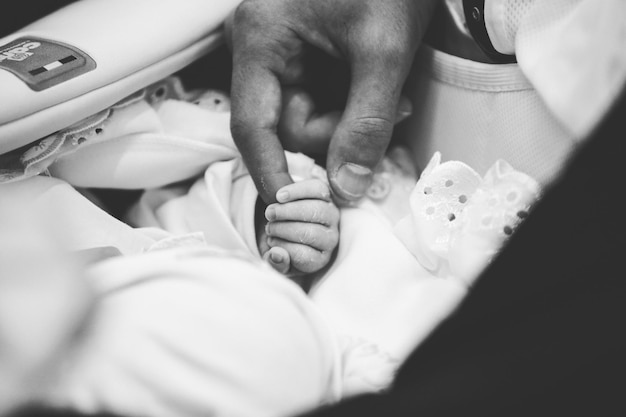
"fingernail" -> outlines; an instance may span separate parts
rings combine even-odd
[[[347,197],[355,199],[362,197],[371,183],[373,174],[372,170],[363,166],[351,163],[344,163],[339,169],[335,178],[335,183],[338,189],[344,193]]]
[[[409,112],[397,112],[396,114],[395,123],[399,123],[404,120],[408,118],[413,113]]]
[[[268,221],[271,221],[275,219],[276,217],[276,208],[271,205],[267,207],[265,211],[265,216]]]
[[[396,114],[395,123],[398,123],[408,118],[412,113],[410,112],[397,112]]]
[[[276,195],[276,197],[277,201],[282,202],[286,202],[289,198],[289,192],[285,190],[281,191],[279,191]]]
[[[396,114],[396,118],[395,122],[397,123],[405,119],[412,114],[412,106],[411,102],[407,101],[401,101],[398,107]]]
[[[269,224],[268,222],[265,226],[265,231],[266,235],[268,235],[269,237],[270,233],[270,229]]]
[[[270,254],[270,258],[272,262],[277,263],[282,263],[283,261],[283,257],[280,253],[272,252]]]

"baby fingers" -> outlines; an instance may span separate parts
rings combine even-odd
[[[327,251],[332,250],[337,246],[339,237],[337,229],[314,223],[297,222],[289,221],[285,222],[279,221],[277,222],[271,222],[266,225],[266,232],[268,236],[277,238],[294,243],[303,244],[311,247],[320,251]]]
[[[274,269],[281,273],[285,274],[289,271],[290,267],[290,256],[288,252],[283,248],[277,246],[271,248],[263,255],[263,259],[269,263]]]
[[[290,221],[311,223],[315,223],[330,227],[336,227],[339,222],[339,211],[333,203],[321,200],[300,200],[282,204],[272,204],[267,207],[265,213],[266,219],[271,222],[280,221]]]
[[[276,195],[276,200],[280,203],[284,203],[307,199],[314,199],[323,200],[329,202],[331,201],[331,195],[329,185],[318,179],[309,179],[286,185],[279,189]]]
[[[273,248],[279,247],[285,249],[289,254],[291,262],[291,265],[295,270],[306,273],[313,273],[318,271],[329,263],[332,253],[331,251],[320,251],[304,244],[296,243],[273,237],[268,237],[268,244]]]

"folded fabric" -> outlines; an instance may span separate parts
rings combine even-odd
[[[64,363],[57,383],[47,401],[55,405],[90,413],[105,411],[126,416],[150,415],[156,417],[183,416],[188,417],[212,415],[238,417],[294,415],[339,399],[340,393],[340,358],[334,336],[311,302],[297,286],[248,253],[227,251],[198,242],[195,246],[189,242],[183,247],[156,247],[142,254],[113,258],[90,267],[86,278],[96,293],[96,307],[90,323],[84,329],[81,342]]]
[[[229,123],[230,115],[229,98],[221,92],[212,90],[185,90],[177,77],[169,77],[131,95],[120,102],[67,128],[25,147],[20,148],[0,157],[3,168],[0,172],[0,182],[14,181],[45,173],[63,179],[74,186],[127,189],[140,189],[156,187],[187,179],[202,173],[212,161],[232,159],[237,153],[230,133]]]

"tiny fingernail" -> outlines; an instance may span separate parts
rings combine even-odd
[[[274,252],[270,253],[270,258],[272,262],[277,263],[281,263],[283,262],[283,258],[282,254]]]
[[[410,101],[401,101],[398,107],[396,114],[396,118],[395,122],[397,123],[405,119],[411,115],[412,113],[412,105]]]
[[[400,103],[398,107],[398,112],[401,113],[411,114],[412,112],[412,104],[411,102],[407,100],[408,101],[400,101]]]
[[[270,226],[268,222],[265,226],[265,231],[266,235],[270,235],[270,229],[269,225]]]
[[[289,198],[289,192],[285,190],[284,190],[277,192],[276,197],[277,201],[282,202],[286,202]]]
[[[409,112],[399,112],[396,114],[395,123],[398,123],[408,118],[413,113]]]
[[[271,221],[275,219],[276,217],[276,210],[274,206],[271,205],[267,207],[265,211],[265,216],[268,221]]]
[[[335,179],[336,185],[346,196],[346,197],[355,199],[363,196],[371,182],[373,174],[372,170],[363,166],[351,163],[345,163],[339,168]]]

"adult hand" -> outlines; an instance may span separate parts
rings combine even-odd
[[[401,91],[417,48],[427,27],[437,0],[244,0],[236,10],[228,34],[233,54],[231,128],[234,139],[264,201],[268,204],[276,201],[276,191],[291,182],[282,146],[277,134],[283,107],[283,89],[302,82],[305,71],[304,58],[311,47],[348,62],[350,81],[345,109],[341,115],[331,114],[325,120],[322,116],[316,126],[323,130],[333,126],[326,162],[329,180],[336,202],[345,203],[361,199],[371,182],[374,169],[381,159],[388,145],[396,119]]]

